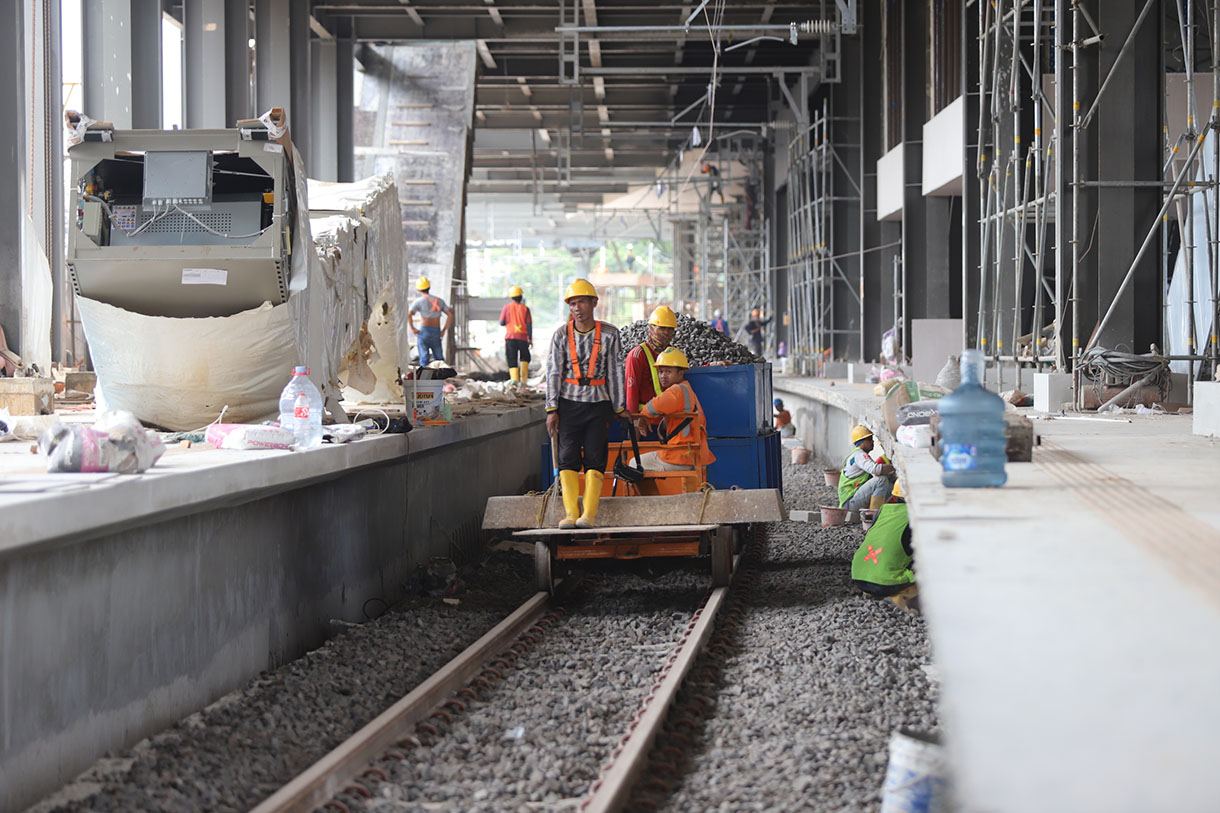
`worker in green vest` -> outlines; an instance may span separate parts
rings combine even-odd
[[[894,484],[890,501],[880,508],[873,524],[853,557],[851,575],[854,584],[866,593],[879,598],[888,598],[901,609],[910,613],[919,613],[918,592],[913,571],[913,553],[906,501],[901,481]]]
[[[839,507],[854,511],[869,507],[871,498],[876,495],[888,500],[892,488],[895,468],[887,462],[875,460],[871,454],[874,447],[873,432],[863,425],[858,425],[852,429],[851,438],[855,450],[845,460],[838,483]]]

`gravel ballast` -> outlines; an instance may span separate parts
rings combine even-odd
[[[455,656],[533,593],[532,560],[515,552],[494,553],[477,571],[462,576],[472,586],[464,590],[443,574],[430,586],[439,587],[448,580],[459,604],[454,605],[437,596],[413,597],[370,623],[349,626],[317,650],[254,679],[249,684],[126,751],[105,757],[70,784],[32,809],[32,813],[56,811],[246,811],[355,732]],[[385,609],[370,601],[369,613]]]
[[[777,810],[860,811],[876,809],[888,761],[888,741],[899,727],[928,732],[937,730],[936,690],[924,668],[932,662],[923,619],[904,613],[888,601],[867,597],[850,583],[850,559],[863,537],[859,524],[825,529],[813,523],[784,522],[770,525],[764,554],[729,654],[714,685],[687,685],[680,708],[695,694],[711,698],[714,705],[693,734],[677,781],[662,775],[672,793],[636,797],[672,810]],[[833,504],[832,490],[824,485],[819,465],[784,468],[785,497],[789,509],[815,510],[819,504]]]
[[[716,362],[724,362],[728,364],[749,364],[766,360],[761,357],[755,356],[748,348],[716,330],[706,323],[685,315],[678,315],[678,324],[672,344],[685,353],[691,366],[703,366]],[[621,354],[624,359],[629,351],[648,339],[648,325],[645,319],[619,328],[621,337]]]

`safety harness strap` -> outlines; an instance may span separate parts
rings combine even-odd
[[[601,345],[601,338],[602,324],[599,320],[595,324],[593,343],[588,366],[588,373],[586,377],[581,374],[573,320],[568,320],[567,329],[570,361],[574,377],[564,379],[565,383],[577,386],[605,386],[607,380],[603,378],[599,379],[594,378],[596,367]]]

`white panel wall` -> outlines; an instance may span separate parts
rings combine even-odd
[[[905,175],[904,144],[898,144],[877,162],[877,221],[895,221],[901,219],[904,202],[904,181]]]
[[[926,123],[923,127],[922,193],[926,196],[953,196],[962,194],[962,175],[964,163],[964,97],[959,97]]]

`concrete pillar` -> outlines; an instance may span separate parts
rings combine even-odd
[[[311,43],[311,71],[313,79],[311,91],[312,123],[310,134],[311,151],[309,165],[309,176],[321,180],[338,181],[338,170],[337,71],[336,66],[337,50],[336,41],[319,39]]]
[[[0,189],[5,192],[0,198],[0,324],[4,329],[8,347],[18,354],[22,354],[22,255],[21,246],[22,224],[25,208],[25,115],[15,114],[25,110],[25,90],[26,68],[24,50],[23,3],[0,4],[0,54],[7,54],[8,68],[0,71],[0,108],[14,114],[0,117]]]
[[[131,16],[130,62],[132,70],[131,81],[131,103],[132,127],[139,129],[162,129],[163,94],[162,35],[162,9],[160,0],[130,0]]]
[[[863,57],[865,32],[841,39],[840,62],[841,84],[830,86],[831,111],[830,138],[842,161],[832,167],[832,180],[835,197],[831,227],[836,254],[850,254],[863,248],[864,233],[861,191],[865,186],[861,129],[864,121],[865,98],[863,94],[861,64]],[[834,358],[862,359],[864,350],[860,342],[861,306],[853,291],[840,284],[832,287],[834,295],[835,330],[849,332],[833,334]],[[864,255],[843,257],[837,262],[858,293],[858,281],[864,269]],[[873,328],[866,323],[866,333]]]
[[[928,261],[928,212],[922,192],[923,125],[928,117],[927,88],[927,44],[928,28],[926,3],[904,3],[890,5],[890,13],[897,13],[900,4],[902,17],[901,65],[902,77],[902,142],[904,149],[905,188],[902,221],[902,244],[903,286],[907,311],[902,329],[904,344],[909,344],[911,319],[928,317],[928,302],[948,298],[948,267],[932,267]],[[904,346],[904,350],[909,355],[911,348]]]
[[[134,78],[132,60],[132,0],[96,0],[82,4],[83,84],[83,112],[98,120],[112,122],[116,128],[129,129],[133,126],[132,105],[132,86]]]
[[[1160,179],[1161,130],[1163,95],[1163,72],[1155,69],[1161,58],[1160,16],[1152,12],[1138,30],[1130,53],[1118,64],[1092,126],[1098,131],[1097,150],[1100,177],[1105,180],[1154,182]],[[1096,320],[1106,312],[1159,210],[1162,198],[1155,188],[1108,188],[1097,204],[1097,285],[1095,306],[1082,309],[1082,338],[1086,342]],[[1153,303],[1159,302],[1159,252],[1152,250],[1142,259],[1133,281],[1098,340],[1099,345],[1110,349],[1121,345],[1137,352],[1147,352],[1150,343],[1159,341],[1159,317]],[[1098,24],[1108,35],[1098,57],[1098,74],[1101,80],[1112,70],[1119,49],[1126,40],[1144,4],[1143,0],[1109,0],[1100,4]],[[1199,109],[1200,123],[1205,122],[1211,111]],[[1194,273],[1208,273],[1204,266]]]
[[[184,76],[185,128],[224,128],[226,124],[226,72],[219,67],[224,65],[226,39],[225,0],[184,0],[184,47],[185,55]]]
[[[224,64],[225,68],[225,125],[230,128],[239,120],[253,117],[255,113],[251,90],[251,56],[249,42],[251,35],[251,25],[248,0],[225,0]]]
[[[35,233],[50,266],[53,291],[51,306],[51,357],[53,361],[62,360],[63,307],[66,302],[64,287],[64,245],[63,154],[61,40],[61,0],[34,0],[31,18],[25,21],[30,30],[28,62],[26,84],[32,91],[30,120],[32,129],[29,138],[30,173],[41,180],[30,185],[31,212]]]
[[[861,187],[863,194],[863,242],[865,246],[877,246],[898,238],[898,225],[876,221],[876,162],[886,151],[884,136],[882,41],[882,8],[880,0],[863,0],[858,5],[859,19],[865,26],[858,35],[862,41],[861,58],[853,70],[843,70],[844,82],[852,82],[853,71],[858,78],[858,96],[864,101],[860,107],[862,120],[859,136],[861,159]],[[893,324],[893,297],[891,266],[894,249],[872,252],[863,256],[865,315],[865,344],[862,358],[878,359],[881,349],[881,334]]]
[[[341,38],[336,41],[336,88],[335,99],[337,128],[336,137],[337,167],[337,179],[341,182],[351,182],[355,180],[354,173],[354,43],[350,36],[350,26],[347,20],[342,22],[343,30]]]
[[[310,0],[290,0],[289,40],[290,76],[290,111],[289,120],[293,142],[307,160],[311,153],[310,148],[311,140],[310,131],[312,122],[311,109],[312,77],[311,73],[310,24]],[[307,165],[307,173],[311,171]]]
[[[255,54],[256,100],[255,109],[260,114],[273,107],[279,106],[289,110],[292,104],[290,92],[290,73],[289,0],[255,0],[255,13],[256,39]]]

